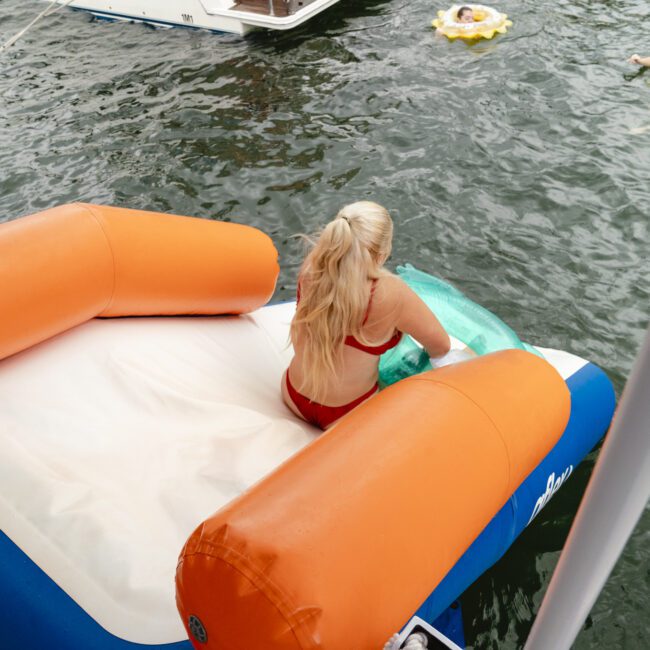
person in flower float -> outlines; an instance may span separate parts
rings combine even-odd
[[[471,8],[467,6],[463,6],[458,10],[457,15],[458,22],[467,24],[468,23],[473,23],[475,20],[473,12]]]
[[[392,247],[393,223],[386,209],[374,202],[360,201],[346,206],[323,228],[301,266],[297,288],[297,309],[291,324],[290,335],[295,354],[282,380],[282,396],[288,407],[298,416],[324,430],[378,391],[378,368],[380,355],[399,344],[403,332],[409,334],[423,345],[431,357],[438,357],[450,351],[450,339],[440,322],[421,299],[400,279],[384,268]]]

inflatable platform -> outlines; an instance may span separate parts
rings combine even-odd
[[[569,477],[573,469],[605,433],[614,410],[614,392],[604,372],[568,352],[515,345],[454,366],[425,372],[392,384],[324,434],[292,416],[280,400],[278,386],[292,353],[286,342],[295,304],[268,305],[278,275],[277,254],[269,238],[252,227],[75,203],[0,225],[0,530],[0,648],[94,650],[284,649],[377,650],[416,613],[431,622],[501,555]],[[474,345],[489,345],[493,334],[474,340]],[[456,346],[473,342],[455,338]]]

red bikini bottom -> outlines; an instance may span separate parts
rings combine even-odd
[[[367,393],[344,405],[336,406],[328,406],[317,403],[310,400],[297,391],[290,382],[288,370],[285,374],[287,391],[291,399],[305,420],[324,430],[327,426],[341,417],[356,407],[374,394],[377,390],[379,386],[377,382]]]

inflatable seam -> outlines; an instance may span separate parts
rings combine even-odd
[[[236,571],[256,587],[278,612],[293,634],[300,648],[304,650],[316,650],[319,646],[301,629],[304,621],[313,616],[312,610],[305,611],[301,608],[297,616],[290,612],[296,610],[295,606],[292,606],[283,592],[264,572],[253,565],[248,558],[231,548],[223,545],[202,541],[196,550],[190,553],[184,553],[182,562],[186,558],[199,555],[220,560]],[[205,547],[204,551],[201,547]]]
[[[116,291],[116,269],[115,254],[109,237],[104,226],[103,219],[96,215],[91,206],[87,204],[79,203],[76,204],[86,209],[96,222],[100,228],[105,239],[111,256],[113,273],[112,290],[106,305],[104,307],[98,314],[102,314],[110,308],[113,302]]]
[[[474,399],[458,388],[441,381],[429,378],[422,377],[415,375],[408,379],[411,381],[417,381],[435,384],[448,388],[458,393],[467,399],[481,411],[491,424],[503,446],[507,462],[507,484],[505,490],[506,496],[510,496],[511,484],[511,459],[508,447],[499,428],[484,408],[477,403]]]

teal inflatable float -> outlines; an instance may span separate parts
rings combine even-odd
[[[452,336],[461,341],[475,353],[481,355],[500,350],[516,348],[530,351],[540,356],[539,352],[531,346],[521,341],[515,332],[499,318],[488,310],[474,302],[449,283],[408,265],[397,267],[397,274],[427,305],[436,315],[447,332]],[[404,336],[400,344],[381,357],[379,369],[381,386],[387,386],[408,376],[433,369],[426,351],[409,336]]]

